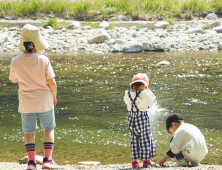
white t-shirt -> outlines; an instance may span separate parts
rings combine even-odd
[[[176,131],[174,135],[174,137],[171,143],[170,142],[171,151],[175,154],[177,154],[182,151],[182,153],[186,159],[190,160],[191,161],[199,163],[205,156],[208,152],[208,150],[206,144],[205,139],[201,132],[196,126],[187,123],[183,123],[185,124],[180,125],[178,129]]]
[[[136,105],[140,112],[141,111],[147,111],[149,106],[150,108],[153,104],[156,97],[150,90],[143,90],[145,91],[141,91],[141,92],[137,98],[135,104],[136,102]],[[126,91],[125,92],[124,100],[127,106],[127,110],[131,112],[132,102],[129,97],[128,92],[128,90]],[[132,92],[130,90],[131,99],[132,97],[133,101],[136,95],[136,92]],[[135,108],[134,106],[134,111],[138,111]]]

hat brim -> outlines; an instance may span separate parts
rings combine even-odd
[[[132,84],[133,84],[137,82],[141,82],[147,87],[148,87],[147,82],[143,80],[135,80],[137,81],[133,81],[130,85],[130,86],[132,90]]]
[[[29,24],[25,25],[22,31],[20,43],[19,47],[19,51],[23,52],[24,51],[24,47],[23,47],[24,42],[33,42],[33,43],[35,47],[36,51],[41,51],[48,48],[49,46],[48,42],[47,42],[41,34],[38,27],[33,26]]]

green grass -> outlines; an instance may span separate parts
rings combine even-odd
[[[102,15],[106,16],[114,13],[119,14],[136,16],[146,14],[155,14],[164,15],[168,14],[171,16],[175,16],[184,13],[189,15],[189,16],[195,13],[206,11],[209,12],[217,12],[222,13],[222,0],[207,0],[209,1],[201,0],[77,0],[73,1],[69,0],[17,0],[16,2],[11,0],[0,0],[0,16],[10,15],[15,16],[34,16],[39,13],[44,13],[48,14],[53,13],[56,17],[71,16],[75,16],[84,18],[91,17],[96,15],[96,11],[100,11]]]

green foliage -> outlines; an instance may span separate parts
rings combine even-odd
[[[166,21],[171,25],[175,22],[176,18],[175,18],[171,16],[170,18],[164,18],[164,21]]]
[[[97,28],[99,28],[99,25],[97,23],[93,23],[86,21],[85,20],[86,23],[81,25],[85,26],[89,26],[94,29]]]
[[[54,28],[57,28],[58,26],[57,18],[53,17],[54,18],[50,18],[46,23],[45,21],[42,25],[42,27],[47,28],[45,27],[50,26]]]
[[[186,11],[187,15],[187,20],[194,13],[206,11],[210,12],[214,12],[216,11],[222,13],[222,0],[160,0],[76,0],[74,1],[66,0],[17,0],[13,1],[5,0],[0,0],[0,15],[11,15],[34,16],[39,13],[52,13],[58,16],[76,15],[80,17],[89,17],[96,16],[96,12],[90,12],[93,11],[100,11],[102,15],[108,15],[114,13],[119,14],[137,16],[146,13],[156,15],[156,14],[163,15],[168,14],[178,16]]]

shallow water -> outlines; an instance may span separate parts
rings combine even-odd
[[[58,103],[55,109],[57,126],[55,136],[55,145],[53,157],[58,164],[75,164],[81,161],[99,161],[103,164],[120,163],[127,163],[131,162],[129,142],[129,134],[127,126],[127,111],[123,99],[124,91],[129,89],[129,84],[134,74],[141,72],[147,73],[150,79],[150,88],[157,97],[155,105],[149,110],[149,114],[151,121],[151,127],[157,150],[157,157],[153,160],[157,163],[160,158],[165,155],[169,148],[169,142],[171,135],[165,130],[165,120],[167,116],[172,113],[178,113],[182,114],[186,122],[193,124],[200,128],[206,139],[209,153],[201,163],[210,164],[222,164],[221,158],[222,156],[222,107],[221,103],[222,97],[222,68],[220,58],[222,52],[197,51],[199,52],[192,52],[170,53],[152,52],[129,54],[117,53],[100,55],[88,54],[46,54],[50,59],[56,75],[56,79],[58,87]],[[8,80],[10,60],[16,54],[8,54],[2,53],[0,59],[0,137],[0,161],[16,161],[26,155],[24,145],[20,114],[17,112],[18,104],[17,92],[18,88],[17,84],[13,84]],[[36,136],[36,155],[43,155],[43,146],[42,141],[43,133],[40,127]],[[171,64],[169,67],[157,66],[157,63],[164,60],[168,60]]]

